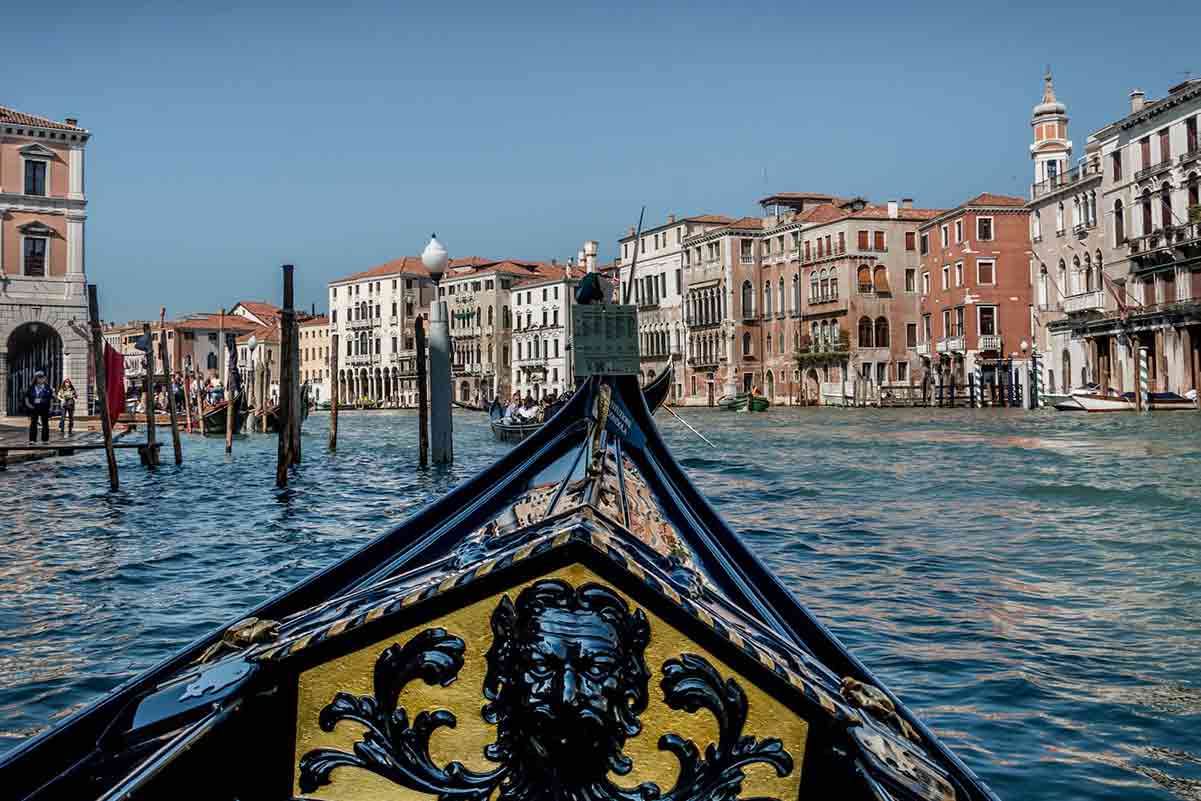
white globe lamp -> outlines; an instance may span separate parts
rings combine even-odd
[[[429,272],[433,281],[437,284],[446,270],[449,261],[447,249],[436,239],[436,234],[432,234],[429,242],[422,253],[421,258],[423,264]]]

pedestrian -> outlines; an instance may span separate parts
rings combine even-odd
[[[34,380],[26,392],[25,401],[30,416],[29,439],[30,444],[36,443],[37,439],[38,422],[41,421],[41,442],[49,442],[49,424],[48,420],[53,396],[53,392],[46,379],[45,373],[39,370],[34,373]]]
[[[73,432],[75,405],[77,398],[77,392],[69,378],[65,377],[56,394],[58,400],[62,408],[62,413],[60,417],[60,435],[72,436]]]

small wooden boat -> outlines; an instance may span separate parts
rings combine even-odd
[[[278,433],[281,427],[282,421],[279,413],[280,411],[278,403],[272,405],[268,405],[265,412],[266,416],[266,428],[267,432]],[[309,404],[306,402],[301,402],[301,421],[302,425],[309,415]],[[262,430],[259,427],[262,417],[262,413],[254,413],[253,416],[252,428],[256,431]]]
[[[314,799],[348,801],[387,798],[475,801],[735,801],[746,798],[906,801],[995,801],[992,792],[796,598],[714,511],[669,452],[633,377],[591,377],[552,419],[489,467],[345,559],[208,635],[0,757],[0,783],[8,799]]]
[[[202,431],[205,436],[225,436],[226,430],[226,417],[230,405],[229,401],[222,401],[215,404],[206,406],[202,419]],[[242,433],[249,413],[244,401],[244,396],[240,394],[234,397],[234,412],[233,433],[237,435]]]
[[[490,410],[490,407],[479,404],[475,404],[451,400],[453,406],[467,411],[486,412]]]
[[[747,411],[760,412],[767,411],[770,407],[770,402],[763,396],[746,393],[742,393],[732,396],[724,396],[716,402],[719,407],[728,411]]]

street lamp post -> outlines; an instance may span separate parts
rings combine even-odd
[[[430,408],[431,457],[434,464],[444,464],[453,462],[453,433],[451,415],[451,377],[449,321],[447,304],[439,298],[440,282],[449,262],[447,249],[436,239],[436,235],[432,235],[422,254],[422,262],[429,272],[434,284],[434,296],[431,303],[429,342],[430,374]]]

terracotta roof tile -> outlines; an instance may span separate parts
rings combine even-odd
[[[819,224],[832,222],[850,216],[850,212],[830,204],[823,204],[806,211],[798,216],[797,220],[804,223]]]
[[[353,274],[332,280],[330,283],[338,283],[362,280],[377,277],[402,274],[409,276],[428,279],[431,275],[418,256],[404,256],[399,258]],[[455,266],[456,260],[451,262],[451,266]]]
[[[222,326],[221,315],[214,313],[207,313],[203,315],[172,322],[167,324],[179,330],[217,330]],[[231,331],[248,331],[257,326],[254,322],[246,318],[227,313],[224,317],[224,327]]]
[[[1026,205],[1027,201],[1020,197],[1000,195],[986,192],[975,197],[968,201],[962,205],[969,206],[1008,206],[1021,207]]]
[[[685,221],[691,222],[728,224],[734,222],[734,218],[723,215],[711,214],[706,214],[702,215],[698,215],[685,218]]]
[[[246,344],[252,334],[261,343],[278,344],[280,341],[280,330],[278,326],[272,325],[270,326],[256,326],[251,330],[238,336],[236,341],[240,344]]]
[[[77,126],[55,121],[50,119],[17,111],[0,105],[0,124],[9,124],[24,125],[62,130],[82,132],[87,133],[86,129]]]
[[[299,325],[302,327],[325,326],[329,324],[328,316],[324,315],[317,315],[300,322]]]

